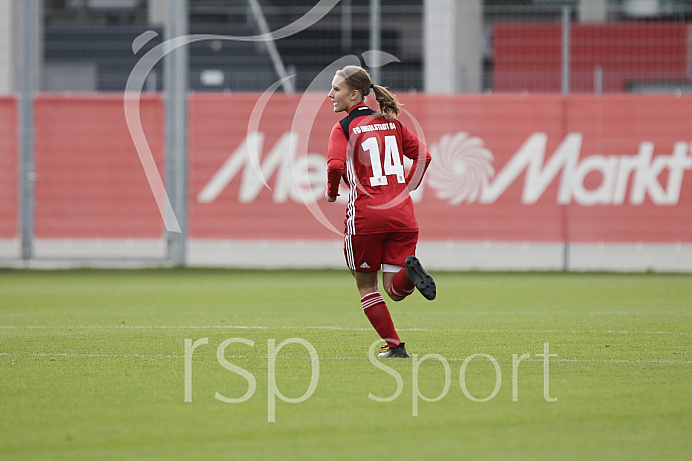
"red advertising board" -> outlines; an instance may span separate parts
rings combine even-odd
[[[18,231],[17,208],[18,187],[17,178],[17,112],[16,99],[9,97],[0,97],[0,238],[10,238],[16,235]]]
[[[610,242],[692,242],[692,157],[687,127],[692,118],[690,99],[671,96],[533,96],[511,95],[443,96],[401,95],[405,110],[401,120],[424,136],[434,159],[418,197],[417,211],[423,240],[454,240]],[[275,95],[259,112],[256,98],[248,95],[223,101],[211,96],[195,98],[191,104],[190,148],[191,158],[191,237],[196,238],[316,239],[331,236],[330,228],[341,231],[344,207],[319,200],[323,190],[328,132],[340,118],[324,100],[324,95],[294,96]],[[317,201],[304,204],[289,177],[312,187]],[[289,170],[306,155],[309,168]],[[256,118],[260,123],[248,130],[247,120]],[[255,156],[254,165],[242,155]],[[255,132],[262,134],[261,149],[257,139]]]
[[[436,96],[399,94],[404,107],[401,120],[425,139],[434,160],[415,198],[422,240],[537,242],[692,242],[692,98],[683,96],[583,95],[470,95]],[[345,204],[322,201],[326,179],[327,141],[330,129],[344,114],[334,114],[325,94],[275,95],[266,98],[256,94],[192,94],[189,107],[189,232],[192,239],[314,240],[335,239],[342,233]],[[122,96],[41,96],[36,102],[36,234],[41,238],[155,238],[161,235],[164,224],[125,120]],[[16,177],[15,144],[2,145],[2,201],[0,229],[4,238],[16,235],[16,186],[8,187]],[[155,161],[162,176],[163,128],[162,99],[149,95],[141,100],[142,126]],[[0,116],[13,120],[14,102],[0,101]],[[14,132],[3,123],[3,139],[13,141]]]
[[[122,96],[74,96],[42,95],[36,99],[35,114],[35,152],[36,172],[35,195],[35,233],[38,238],[156,238],[161,235],[161,219],[125,121]],[[159,97],[142,97],[140,105],[142,123],[157,164],[162,166],[163,138],[163,105]]]

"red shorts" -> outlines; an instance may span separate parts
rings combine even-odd
[[[415,254],[418,237],[418,231],[408,232],[394,232],[377,234],[357,235],[345,235],[344,252],[348,268],[360,272],[375,272],[379,270],[382,264],[389,264],[403,266],[407,257]]]

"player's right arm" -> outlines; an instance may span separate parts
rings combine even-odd
[[[330,135],[328,151],[327,170],[327,190],[324,197],[330,202],[335,201],[338,194],[339,185],[342,177],[346,171],[346,165],[348,145],[348,140],[338,122],[333,128]]]

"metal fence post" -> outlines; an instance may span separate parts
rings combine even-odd
[[[18,90],[18,146],[19,154],[18,177],[19,192],[18,202],[19,214],[19,234],[21,250],[21,257],[25,262],[33,258],[35,194],[34,129],[34,99],[38,86],[39,34],[39,7],[38,0],[22,0],[15,3],[18,8],[17,22],[19,31],[18,38],[17,68],[18,72],[17,80]]]
[[[570,92],[570,44],[570,38],[571,34],[570,27],[570,7],[563,7],[562,12],[562,95],[567,96]],[[570,250],[568,226],[569,228],[569,214],[568,216],[569,204],[564,204],[562,208],[563,242],[563,271],[569,271],[569,252]],[[566,102],[563,106],[563,116],[565,131],[568,131],[567,123]]]
[[[562,12],[562,94],[565,95],[570,93],[570,7],[563,7]]]
[[[370,0],[370,19],[369,44],[370,50],[377,51],[381,51],[381,9],[380,0]],[[382,84],[380,77],[381,73],[380,53],[372,53],[372,60],[369,64],[368,69],[372,79],[375,84]]]
[[[180,232],[167,231],[167,249],[168,259],[177,266],[186,264],[188,221],[187,198],[188,148],[187,125],[188,55],[187,46],[182,46],[166,54],[164,62],[165,140],[165,163],[166,187],[173,210],[180,225]],[[169,0],[166,5],[167,10],[164,31],[165,41],[188,34],[188,15],[187,0]]]

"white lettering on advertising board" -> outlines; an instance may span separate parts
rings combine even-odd
[[[495,175],[494,157],[481,138],[460,132],[453,134],[445,134],[430,149],[433,160],[419,192],[413,198],[420,200],[423,187],[433,188],[435,197],[455,205],[463,203],[493,204],[514,183],[524,174],[521,204],[532,205],[542,198],[549,185],[560,176],[556,201],[560,205],[575,203],[583,206],[604,205],[624,205],[626,200],[631,205],[642,205],[647,195],[654,205],[676,205],[679,201],[685,171],[692,169],[691,143],[681,141],[674,144],[670,155],[654,155],[654,143],[646,141],[640,142],[637,155],[613,155],[593,154],[581,158],[583,134],[570,132],[546,159],[548,135],[541,132],[532,133]],[[271,199],[276,203],[283,203],[289,199],[304,204],[306,199],[315,200],[323,195],[326,182],[326,157],[317,153],[296,156],[297,133],[285,132],[266,155],[262,156],[264,133],[253,132],[234,150],[197,196],[198,203],[212,203],[237,175],[241,174],[238,202],[249,203],[254,201],[264,186],[268,186],[265,179],[275,176]],[[600,175],[600,183],[588,189],[585,184],[586,177],[593,173]]]

